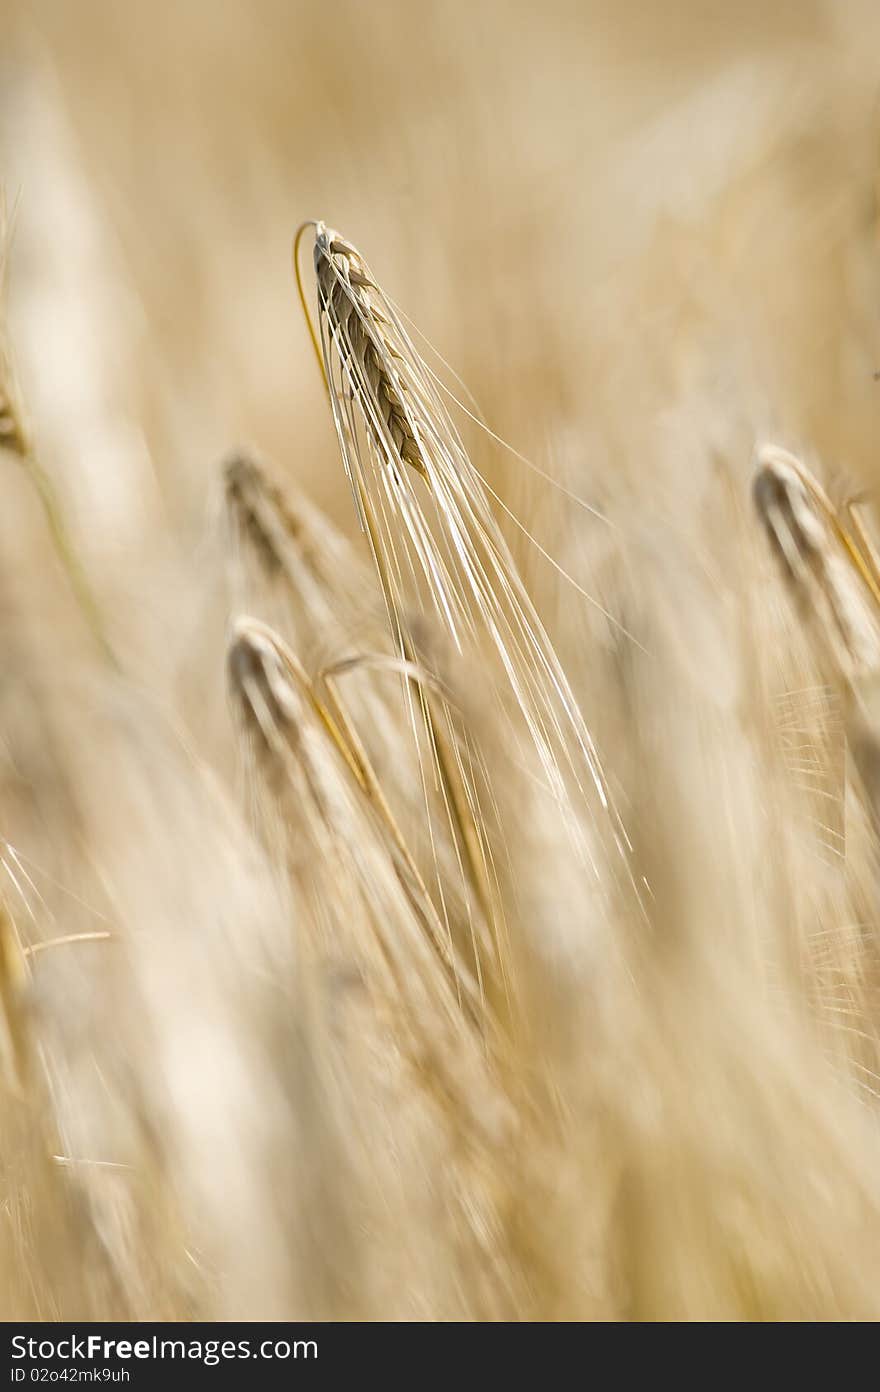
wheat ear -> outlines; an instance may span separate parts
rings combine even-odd
[[[570,809],[573,795],[626,852],[626,837],[612,803],[598,755],[568,680],[518,572],[489,503],[486,487],[470,460],[432,376],[414,346],[398,314],[355,246],[319,222],[315,227],[314,255],[321,354],[338,440],[362,527],[367,533],[384,592],[395,643],[404,659],[413,659],[413,630],[408,615],[414,607],[428,608],[445,627],[457,649],[489,645],[500,668],[500,693],[512,698],[521,729],[539,755],[543,775],[563,809]],[[600,873],[588,846],[581,844],[586,857]],[[576,813],[567,818],[572,831],[579,819]],[[512,714],[502,699],[506,720]]]
[[[766,446],[759,454],[753,489],[755,505],[798,603],[832,657],[835,667],[848,684],[880,668],[880,592],[875,555],[863,523],[850,504],[847,517],[842,517],[814,476],[795,456],[774,446]]]
[[[248,729],[262,751],[264,763],[282,800],[299,788],[302,824],[310,828],[313,841],[331,858],[330,845],[342,836],[339,844],[352,845],[353,827],[360,828],[364,846],[350,867],[353,883],[369,904],[373,886],[357,868],[363,856],[375,865],[382,892],[395,903],[402,929],[394,935],[390,914],[374,913],[371,934],[361,942],[361,951],[372,942],[404,1001],[406,973],[416,974],[426,989],[438,989],[441,976],[447,983],[438,997],[451,1019],[453,996],[458,995],[474,1013],[477,1006],[475,987],[467,968],[457,960],[368,759],[337,694],[331,707],[322,701],[294,654],[280,636],[255,619],[241,618],[236,623],[229,655],[230,680]],[[398,954],[404,941],[408,943],[406,972]],[[390,888],[387,871],[392,870],[398,887]]]
[[[407,855],[438,915],[458,960],[476,975],[480,990],[500,1011],[506,996],[497,891],[490,875],[491,855],[485,825],[461,772],[477,765],[466,718],[447,687],[423,661],[393,656],[386,627],[374,612],[373,597],[382,604],[375,578],[346,542],[304,497],[295,497],[254,456],[238,454],[225,467],[225,491],[231,538],[233,599],[269,616],[273,624],[300,652],[312,654],[314,689],[344,727],[351,747],[358,746],[364,771],[377,764],[381,776],[373,774],[375,797],[384,799],[387,821],[402,848],[401,825],[406,827]],[[408,736],[395,699],[395,674],[402,680],[405,704],[413,715]]]

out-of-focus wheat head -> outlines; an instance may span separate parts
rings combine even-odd
[[[5,305],[8,254],[11,238],[9,213],[5,193],[0,192],[0,322],[3,336],[0,340],[0,440],[4,448],[23,456],[27,451],[27,442],[20,395],[13,367],[10,346],[7,340]]]
[[[781,735],[787,766],[797,790],[812,805],[819,840],[832,871],[826,914],[807,931],[804,960],[807,990],[816,1013],[852,1060],[856,1083],[870,1096],[876,1091],[878,1064],[877,1016],[878,960],[876,937],[862,920],[872,913],[877,871],[876,855],[878,740],[877,680],[880,673],[880,593],[875,546],[855,499],[836,507],[811,471],[795,455],[768,445],[760,451],[754,483],[754,500],[802,624],[806,641],[798,674],[790,654],[780,654],[779,670],[787,679]],[[846,917],[835,933],[828,930],[827,910]],[[803,687],[804,666],[812,670],[813,684]],[[825,713],[820,724],[813,717],[820,707]]]
[[[350,761],[357,762],[361,778],[381,804],[399,850],[403,848],[410,871],[433,908],[454,974],[475,978],[478,992],[500,988],[497,955],[491,940],[494,902],[486,883],[489,817],[475,821],[465,796],[476,799],[480,792],[475,769],[466,785],[462,780],[463,760],[468,760],[467,727],[439,677],[396,657],[381,609],[381,589],[341,536],[302,497],[293,504],[256,460],[238,455],[226,467],[226,500],[230,525],[231,591],[233,602],[266,616],[309,660],[324,704],[346,731]],[[424,716],[423,722],[403,728],[394,697],[398,692]],[[421,763],[431,759],[427,776]],[[398,828],[406,827],[405,844]],[[430,777],[437,766],[440,779]]]

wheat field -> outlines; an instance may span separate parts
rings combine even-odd
[[[871,0],[548,0],[336,0],[0,1],[0,1091],[0,1318],[11,1320],[651,1321],[876,1319],[880,1314],[880,535],[874,508],[880,411],[880,16]]]

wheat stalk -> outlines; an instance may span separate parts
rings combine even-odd
[[[821,684],[804,687],[805,673],[799,668],[795,688],[778,703],[784,757],[795,785],[810,801],[822,848],[830,851],[838,872],[831,884],[831,912],[851,921],[874,912],[877,882],[872,871],[869,884],[862,884],[857,870],[864,862],[866,847],[857,843],[861,802],[865,796],[876,843],[880,789],[880,722],[876,698],[880,661],[880,590],[873,542],[852,501],[838,509],[814,475],[795,455],[768,445],[759,452],[753,491],[756,507],[796,605]],[[876,1072],[880,1053],[876,1005],[877,960],[873,934],[827,929],[825,912],[806,934],[804,986],[815,1016],[832,1040],[830,1054],[844,1056],[851,1081],[862,1091],[875,1091],[867,1081]],[[854,782],[848,777],[847,750],[857,775]]]
[[[871,538],[850,502],[841,515],[813,475],[793,456],[772,446],[762,450],[754,485],[755,503],[799,606],[823,654],[826,668],[842,690],[847,739],[875,812],[880,805],[880,713],[877,708],[877,692],[880,679],[880,579]]]
[[[538,754],[542,774],[565,813],[576,842],[598,878],[603,874],[578,826],[582,807],[603,829],[609,825],[618,849],[626,855],[626,837],[613,805],[595,746],[568,680],[518,572],[489,503],[485,484],[472,464],[432,376],[414,346],[398,314],[354,246],[320,222],[315,225],[314,254],[321,356],[342,458],[381,581],[395,644],[402,657],[412,661],[416,646],[409,614],[415,606],[427,608],[445,628],[458,651],[481,649],[501,669],[491,682],[499,708],[518,746],[525,735]]]
[[[294,788],[301,791],[300,823],[309,829],[309,836],[328,865],[338,856],[333,847],[343,836],[355,855],[349,869],[354,896],[369,905],[376,884],[396,906],[395,911],[373,909],[367,914],[373,929],[360,945],[366,957],[373,956],[394,979],[390,998],[406,999],[409,985],[418,978],[426,990],[436,989],[438,965],[443,964],[460,990],[473,1002],[474,988],[463,965],[455,960],[416,867],[348,717],[337,698],[333,711],[320,700],[295,655],[278,635],[256,620],[241,617],[236,623],[229,653],[230,680],[248,728],[263,753],[264,765],[284,801]],[[453,1022],[458,1017],[453,995],[442,991],[442,1013]],[[359,862],[369,862],[375,872],[372,882]],[[404,942],[408,943],[406,966],[398,955]],[[363,847],[351,845],[359,827]],[[397,934],[392,929],[395,916],[401,925]]]
[[[405,844],[399,828],[406,826],[406,856],[442,922],[454,956],[475,974],[481,994],[499,1011],[505,1010],[504,960],[499,941],[502,916],[491,872],[487,797],[477,803],[474,791],[480,768],[468,720],[447,685],[423,663],[393,657],[386,629],[374,614],[375,579],[330,524],[303,498],[293,499],[254,457],[237,455],[225,470],[227,514],[230,522],[233,601],[265,614],[299,652],[313,654],[313,683],[359,757],[400,847]],[[402,724],[394,695],[396,675],[401,681],[405,704],[418,720]],[[469,785],[462,780],[465,767],[471,772]]]
[[[413,1080],[448,1129],[456,1170],[468,1196],[461,1213],[468,1226],[497,1201],[484,1180],[498,1165],[489,1160],[510,1125],[510,1110],[486,1065],[486,1023],[479,1014],[476,986],[460,963],[450,969],[440,924],[395,831],[388,825],[387,810],[344,713],[341,722],[324,706],[292,652],[278,635],[251,618],[237,620],[229,651],[229,678],[270,804],[265,824],[270,841],[281,844],[294,896],[295,921],[312,937],[306,951],[321,982],[330,963],[364,983],[373,1023],[359,1026],[357,1049],[364,1050],[364,1029],[389,1028],[391,1047],[402,1054],[410,1079],[394,1105],[401,1107]],[[468,1239],[480,1247],[482,1218]]]
[[[808,621],[818,626],[818,635],[833,655],[834,665],[848,684],[880,668],[880,589],[876,560],[869,537],[852,504],[847,505],[848,519],[855,519],[855,527],[841,516],[815,478],[795,456],[769,445],[760,452],[753,490],[756,507],[791,585]]]

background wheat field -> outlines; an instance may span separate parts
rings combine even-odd
[[[873,0],[546,0],[210,0],[0,0],[0,474],[0,1314],[6,1320],[854,1320],[880,1316],[880,583],[873,539],[880,387],[880,14]],[[309,218],[299,254],[306,314],[295,291],[292,238]]]

